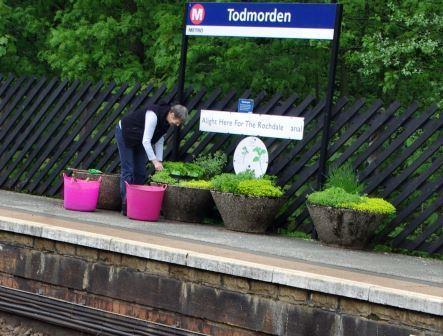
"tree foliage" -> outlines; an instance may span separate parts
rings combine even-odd
[[[79,0],[43,0],[39,1],[21,0],[8,1],[0,0],[0,72],[7,73],[59,76],[70,79],[113,81],[117,83],[165,83],[169,88],[176,84],[180,57],[183,1],[105,0],[101,1]],[[403,0],[342,0],[344,11],[337,78],[337,93],[399,100],[405,103],[416,100],[426,103],[441,102],[443,58],[443,16],[439,1]],[[250,87],[255,93],[259,91],[323,95],[327,81],[330,42],[282,39],[261,39],[202,37],[191,37],[189,45],[186,84],[198,87],[244,90]]]

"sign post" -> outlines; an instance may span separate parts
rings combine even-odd
[[[179,70],[178,83],[177,92],[178,90],[178,103],[184,105],[184,91],[185,73],[187,56],[188,42],[188,37],[185,32],[186,28],[186,23],[187,11],[185,8],[183,15],[182,41],[182,45],[181,49]],[[177,160],[179,153],[178,154],[179,146],[180,130],[178,127],[174,127],[172,155],[174,160]]]
[[[338,6],[334,27],[335,33],[332,43],[332,47],[330,56],[328,80],[328,84],[326,98],[326,102],[324,118],[323,134],[320,153],[319,166],[319,171],[317,177],[317,188],[320,189],[324,183],[326,175],[326,164],[328,157],[328,145],[330,133],[330,128],[332,112],[332,107],[335,84],[336,67],[338,56],[339,44],[339,40],[341,28],[342,6]]]

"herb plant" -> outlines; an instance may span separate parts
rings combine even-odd
[[[163,163],[164,168],[170,175],[184,177],[200,178],[203,177],[204,173],[204,169],[197,165],[198,164],[193,163],[175,162],[167,161]]]
[[[212,188],[218,191],[257,197],[273,197],[271,198],[281,197],[283,193],[282,189],[275,184],[274,179],[269,177],[256,179],[253,172],[248,171],[240,174],[222,174],[215,177],[211,180]]]
[[[226,173],[215,176],[211,181],[212,186],[214,190],[222,192],[237,193],[238,189],[238,184],[243,180],[249,180],[254,178],[254,172],[249,171],[242,173],[238,174]]]
[[[281,188],[273,184],[271,180],[260,178],[262,179],[246,180],[240,181],[237,188],[237,193],[250,196],[261,197],[270,197],[275,198],[280,197],[284,194]]]
[[[163,184],[176,184],[178,181],[170,175],[169,171],[165,170],[161,171],[157,171],[151,178],[151,181],[156,183]]]
[[[348,193],[361,195],[363,193],[365,186],[363,183],[359,182],[357,175],[351,164],[345,163],[338,167],[334,167],[329,171],[325,185],[325,188],[341,188]]]
[[[342,188],[336,187],[332,187],[319,192],[314,192],[307,197],[309,203],[319,205],[355,210],[372,213],[389,215],[395,213],[396,209],[392,204],[380,198],[371,198],[347,192]]]
[[[203,180],[192,180],[188,181],[180,181],[178,184],[178,186],[183,187],[193,188],[202,189],[209,189],[211,188],[211,184],[209,181]]]
[[[217,153],[211,154],[211,153],[204,155],[199,155],[194,161],[194,163],[203,169],[204,173],[204,179],[210,179],[215,176],[221,174],[227,162],[227,158],[226,154],[220,151],[215,152]]]

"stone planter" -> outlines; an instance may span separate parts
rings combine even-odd
[[[330,245],[334,245],[342,247],[358,249],[364,249],[367,245],[370,239],[379,225],[385,217],[385,215],[371,213],[347,209],[329,207],[320,205],[308,204],[308,210],[312,219],[320,241]]]
[[[212,196],[224,222],[225,227],[230,230],[253,233],[264,233],[273,222],[279,208],[283,202],[283,198],[250,197],[242,195],[237,195],[230,193],[224,193],[215,191],[211,191]]]
[[[215,205],[209,190],[203,189],[184,187],[168,185],[164,195],[163,204],[162,206],[163,214],[166,219],[185,222],[201,223],[203,219],[209,217],[210,214]]]
[[[120,176],[117,174],[91,174],[86,170],[75,169],[71,169],[74,177],[82,179],[98,180],[101,175],[102,179],[100,186],[99,197],[98,201],[97,208],[101,209],[114,210],[121,210],[121,204],[120,185],[119,187],[120,180]]]

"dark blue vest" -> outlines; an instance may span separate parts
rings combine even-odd
[[[135,110],[122,118],[121,121],[122,133],[124,141],[127,147],[135,147],[142,144],[142,141],[144,132],[146,111],[151,110],[157,115],[157,122],[151,142],[153,145],[165,134],[170,126],[166,119],[167,115],[170,110],[170,106],[166,104],[158,105],[151,104],[144,108]]]

